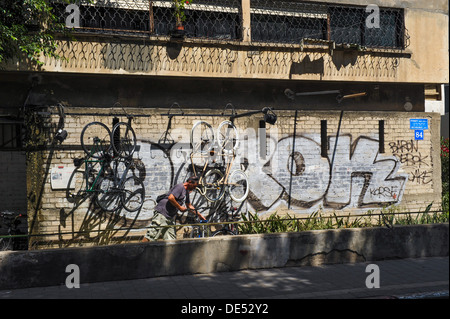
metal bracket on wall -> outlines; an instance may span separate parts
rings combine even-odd
[[[237,116],[237,114],[235,110],[233,105],[230,103],[227,104],[224,109],[222,113],[218,114],[205,113],[185,114],[179,106],[177,102],[173,103],[168,113],[159,114],[162,116],[167,116],[171,118],[175,116],[198,117],[233,117]],[[174,105],[178,106],[181,112],[177,114],[171,114],[170,111]],[[231,114],[227,114],[224,112],[228,110],[228,108],[231,108]]]
[[[366,92],[362,92],[358,93],[343,95],[341,91],[342,90],[330,90],[324,91],[306,92],[296,93],[289,89],[286,89],[284,92],[287,98],[293,100],[294,100],[296,96],[311,96],[324,95],[337,94],[336,99],[338,103],[340,103],[345,99],[355,98],[365,96],[368,94]]]
[[[169,119],[166,130],[165,131],[160,138],[158,142],[158,144],[172,144],[175,142],[170,134],[171,126],[173,117],[178,115],[181,116],[185,114],[178,103],[174,102],[169,109],[167,115]],[[173,107],[177,107],[179,111],[179,113],[171,113]]]

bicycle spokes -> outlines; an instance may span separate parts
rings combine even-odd
[[[114,127],[112,133],[113,142],[112,144],[113,148],[117,155],[122,156],[120,157],[128,158],[132,156],[136,148],[136,136],[134,131],[130,125],[124,122],[118,122]]]
[[[204,196],[210,201],[216,201],[223,197],[224,192],[223,174],[220,170],[212,169],[206,173],[203,180]]]
[[[103,210],[112,212],[124,208],[131,212],[139,210],[142,206],[145,199],[145,188],[143,182],[145,176],[140,171],[139,178],[135,176],[134,171],[136,166],[133,161],[132,156],[136,148],[136,135],[130,123],[120,122],[114,125],[112,133],[106,125],[100,122],[91,122],[84,127],[80,136],[81,147],[87,155],[84,159],[77,159],[74,163],[76,168],[72,173],[67,186],[66,195],[69,202],[78,203],[81,199],[85,199],[90,195],[95,195],[96,204]]]
[[[133,176],[128,178],[127,178],[123,187],[122,202],[125,209],[130,212],[134,212],[138,210],[142,207],[145,197],[145,188],[143,182],[138,177]]]
[[[238,133],[236,126],[230,121],[223,121],[219,126],[217,136],[218,142],[220,147],[224,153],[233,153],[237,149],[239,140]]]
[[[195,124],[192,129],[190,138],[191,140],[191,145],[194,153],[196,152],[205,153],[209,152],[213,148],[215,140],[214,132],[210,124],[204,121],[200,121]]]
[[[92,122],[85,126],[82,131],[80,138],[81,145],[86,154],[90,157],[96,158],[100,158],[110,151],[111,147],[111,132],[108,127],[104,124],[100,122]]]

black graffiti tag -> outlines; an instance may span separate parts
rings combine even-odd
[[[420,152],[417,154],[413,154],[409,153],[403,154],[395,154],[399,159],[400,163],[404,164],[407,166],[414,166],[418,165],[419,167],[422,165],[430,166],[424,160],[428,158],[428,156],[422,156]]]
[[[408,180],[412,182],[416,182],[419,184],[427,184],[431,182],[432,182],[432,173],[428,171],[422,171],[418,169],[415,170],[415,171],[411,173],[411,175]]]
[[[418,141],[410,140],[397,140],[397,142],[390,142],[389,145],[390,149],[393,154],[404,153],[418,152]]]

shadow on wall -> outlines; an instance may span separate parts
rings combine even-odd
[[[245,171],[248,177],[250,192],[246,202],[240,206],[226,199],[224,207],[238,206],[242,214],[248,211],[275,211],[281,205],[291,204],[292,208],[311,213],[322,205],[324,209],[338,210],[345,209],[367,209],[399,204],[402,200],[409,174],[399,171],[400,166],[409,154],[403,145],[390,145],[393,156],[388,156],[379,152],[379,142],[376,131],[369,136],[355,136],[351,134],[327,135],[325,142],[319,134],[299,134],[279,137],[275,126],[265,136],[266,153],[262,157],[260,148],[261,136],[253,129],[240,128],[241,144],[237,152],[235,164]],[[150,225],[156,198],[165,193],[174,185],[184,181],[193,174],[190,158],[191,148],[184,130],[181,142],[167,141],[154,142],[147,139],[137,139],[140,149],[137,156],[144,171],[145,200],[141,210],[131,213],[123,209],[113,212],[103,212],[90,197],[77,202],[64,201],[65,207],[58,209],[61,234],[62,248],[76,242],[91,241],[102,243],[112,243],[120,236],[131,238],[137,234],[135,229],[144,228]],[[44,187],[44,181],[34,192],[33,214],[30,214],[30,229],[36,233],[34,226],[39,224],[39,211],[42,206]],[[57,146],[52,144],[46,164],[39,167],[45,167],[42,181],[48,180],[49,170],[55,161],[54,152]],[[208,212],[204,215],[213,215],[219,205],[212,205],[201,197],[194,204]],[[79,145],[64,145],[63,151],[80,150]],[[325,155],[321,143],[321,139],[327,146]]]
[[[255,144],[248,140],[247,153],[239,153],[236,161],[238,164],[254,162],[254,165],[243,165],[249,178],[250,193],[247,201],[241,205],[227,199],[223,202],[212,204],[200,196],[194,197],[193,202],[206,216],[215,214],[220,206],[225,210],[233,206],[239,207],[241,213],[245,213],[247,209],[259,211],[276,210],[281,203],[290,203],[294,209],[314,209],[321,205],[325,208],[333,209],[383,207],[401,202],[408,175],[397,173],[401,162],[397,157],[378,154],[378,140],[362,136],[353,141],[351,134],[340,135],[338,142],[336,137],[329,136],[329,145],[337,147],[335,163],[332,168],[330,163],[334,147],[330,147],[327,158],[321,157],[321,145],[311,138],[299,135],[295,139],[295,152],[292,154],[293,136],[278,140],[270,138],[270,149],[275,150],[267,159],[263,160],[252,155],[259,154]],[[174,185],[185,181],[192,173],[189,157],[190,146],[180,142],[169,147],[141,139],[139,156],[146,174],[144,182],[146,194],[144,205],[138,212],[130,213],[123,209],[113,212],[104,212],[95,203],[91,196],[60,209],[59,215],[61,233],[70,225],[75,225],[80,219],[80,212],[84,216],[78,229],[71,229],[78,234],[66,240],[62,247],[84,239],[102,244],[113,242],[115,236],[133,237],[133,230],[150,226],[156,197],[164,193]],[[294,170],[290,171],[292,162]]]

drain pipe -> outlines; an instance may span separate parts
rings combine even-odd
[[[297,120],[298,114],[298,110],[295,110],[294,127],[293,141],[291,159],[291,166],[289,192],[288,205],[288,209],[292,208],[291,207],[291,196],[292,188],[293,170],[294,162],[295,148],[296,136]]]

